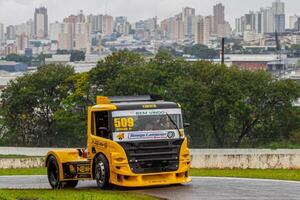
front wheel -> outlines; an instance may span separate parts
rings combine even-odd
[[[94,170],[94,176],[96,180],[97,184],[100,189],[103,189],[108,188],[109,184],[109,165],[107,160],[103,155],[99,155],[95,158],[94,165],[95,165]]]

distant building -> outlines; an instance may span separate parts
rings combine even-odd
[[[75,26],[75,32],[74,45],[74,49],[79,50],[85,51],[85,52],[89,50],[90,46],[89,36],[90,36],[89,28],[89,24],[87,23],[76,23]]]
[[[262,13],[263,27],[263,33],[274,33],[274,25],[275,21],[274,20],[273,9],[271,7],[267,7],[269,8],[262,9]]]
[[[101,33],[102,31],[102,25],[103,15],[88,15],[87,18],[87,22],[88,22],[90,27],[91,33]]]
[[[290,16],[289,19],[289,28],[292,29],[297,29],[298,28],[297,25],[298,20],[299,16],[297,15],[292,15],[294,16]]]
[[[224,25],[225,23],[225,8],[223,4],[219,3],[213,7],[214,18],[213,25],[214,23],[214,28],[213,30],[214,34],[218,34],[219,32],[219,28],[220,26],[218,25]]]
[[[35,9],[34,18],[34,29],[35,37],[40,39],[44,39],[48,37],[48,17],[47,8],[43,7],[40,7]]]
[[[7,44],[5,47],[5,55],[13,54],[17,54],[17,47],[15,43],[9,43],[11,44]]]
[[[103,15],[102,22],[102,33],[105,35],[111,35],[113,33],[114,23],[113,17],[109,15]]]
[[[184,23],[182,17],[182,13],[181,13],[179,14],[178,14],[173,17],[166,19],[161,22],[161,28],[163,32],[163,36],[167,39],[175,41],[180,41],[184,39]]]
[[[128,35],[130,33],[131,27],[130,23],[128,22],[126,17],[122,16],[118,16],[120,17],[116,17],[115,20],[114,28],[116,32],[121,34]]]
[[[272,54],[268,54],[264,55],[260,54],[226,54],[225,57],[225,63],[229,66],[236,66],[241,69],[248,70],[256,71],[257,70],[261,70],[265,71],[268,70],[268,65],[274,63],[279,62],[279,60],[278,55]],[[283,55],[282,58],[283,60],[287,58],[288,57]]]
[[[69,62],[70,62],[71,55],[67,54],[65,55],[53,55],[52,58],[46,58],[45,60],[45,64],[60,64],[64,65],[68,63]]]
[[[32,48],[25,48],[25,56],[28,58],[32,58],[33,57],[33,53]]]
[[[193,26],[193,22],[195,19],[195,9],[196,8],[186,7],[182,9],[183,16],[184,30],[184,34],[186,38],[190,38],[193,37],[195,30],[194,32],[195,27]]]
[[[65,22],[60,24],[61,28],[58,32],[58,36],[57,34],[58,40],[58,49],[72,50],[73,49],[75,45],[74,44],[75,32],[74,28],[75,25],[71,23]],[[52,36],[55,37],[57,36]]]
[[[279,0],[276,0],[276,1],[272,3],[272,7],[274,16],[274,23],[275,27],[274,28],[274,32],[280,32],[280,33],[285,31],[285,3]]]
[[[206,43],[204,41],[204,29],[205,25],[204,18],[201,16],[196,16],[195,19],[195,25],[194,25],[195,27],[194,40],[196,44],[202,44]]]
[[[14,26],[10,25],[11,26],[7,26],[6,31],[6,40],[15,40],[16,38],[16,31]]]
[[[11,61],[6,61],[0,60],[0,71],[15,72],[22,72],[26,71],[28,67],[27,65],[23,63],[19,63]]]
[[[16,38],[16,43],[18,51],[24,51],[26,47],[27,49],[29,46],[29,38],[24,32],[23,34],[17,35]]]
[[[4,26],[1,22],[0,24],[0,48],[2,46],[5,41]]]

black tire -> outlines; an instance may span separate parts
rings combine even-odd
[[[101,154],[97,156],[94,161],[94,176],[96,180],[97,184],[97,186],[101,189],[107,189],[109,186],[109,164],[107,160],[104,155]]]
[[[76,187],[78,183],[78,180],[72,180],[74,181],[69,181],[63,182],[62,187],[65,188],[71,189]]]
[[[53,189],[58,189],[62,188],[62,183],[59,179],[59,167],[56,158],[54,156],[50,156],[47,163],[47,172],[48,180],[50,184]]]

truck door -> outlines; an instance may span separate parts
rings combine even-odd
[[[105,154],[108,152],[107,147],[108,149],[108,144],[111,140],[112,135],[111,126],[111,121],[110,112],[106,111],[99,111],[97,112],[92,112],[91,137],[91,147],[90,151],[93,155],[99,152],[101,152]]]

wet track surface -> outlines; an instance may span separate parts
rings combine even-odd
[[[220,178],[205,178],[195,177],[192,182],[188,184],[168,187],[147,188],[137,190],[121,188],[113,188],[113,190],[118,190],[126,192],[138,192],[168,199],[185,200],[225,200],[229,199],[236,200],[253,200],[300,200],[300,182],[264,180],[250,179]],[[0,188],[7,188],[14,189],[18,188],[23,189],[43,188],[48,189],[50,188],[46,176],[0,176]],[[95,181],[81,181],[76,188],[96,188]]]

